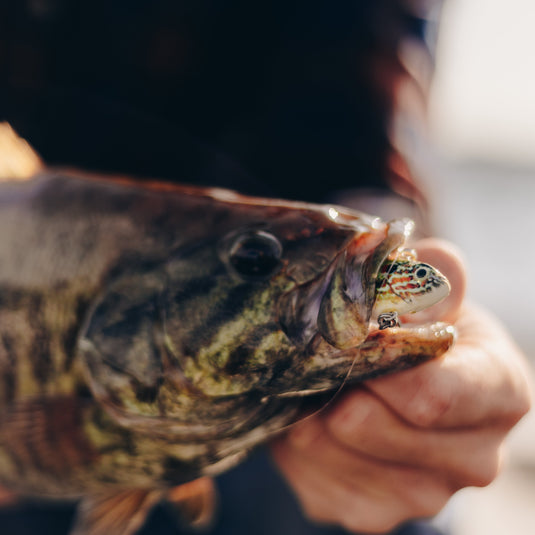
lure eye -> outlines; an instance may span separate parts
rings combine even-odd
[[[420,267],[416,272],[415,275],[418,278],[423,278],[427,276],[428,272],[429,271],[425,268]]]
[[[251,231],[238,237],[231,246],[228,256],[229,263],[239,275],[247,280],[254,280],[263,279],[270,276],[278,270],[281,264],[280,260],[282,253],[282,246],[276,237],[264,231]]]

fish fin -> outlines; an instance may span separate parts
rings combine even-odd
[[[114,494],[107,494],[85,497],[79,504],[74,525],[69,535],[133,535],[141,528],[147,517],[149,512],[162,497],[162,491],[136,489],[119,492]]]
[[[24,139],[20,138],[8,123],[0,121],[0,182],[10,179],[24,179],[29,178],[44,167],[43,162],[34,150]]]
[[[213,479],[208,477],[203,477],[193,481],[177,486],[168,491],[165,497],[168,504],[179,518],[182,521],[193,527],[202,528],[208,527],[213,521],[217,504],[217,495]]]

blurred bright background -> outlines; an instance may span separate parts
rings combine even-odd
[[[531,0],[447,0],[442,15],[437,54],[437,67],[430,107],[431,133],[437,153],[427,184],[432,204],[436,232],[458,244],[466,255],[470,277],[469,296],[491,308],[505,323],[531,362],[535,365],[535,284],[530,280],[535,274],[535,113],[535,2]],[[508,460],[503,474],[487,489],[466,489],[453,500],[453,516],[457,535],[531,535],[535,533],[535,414],[534,410],[515,430],[511,436]]]
[[[430,112],[431,133],[438,151],[439,169],[430,175],[429,192],[434,202],[437,231],[459,243],[465,250],[471,269],[471,291],[473,296],[490,307],[505,320],[521,345],[535,363],[535,339],[533,335],[531,306],[535,299],[535,286],[522,284],[535,261],[535,250],[531,245],[535,240],[535,62],[533,55],[535,48],[535,2],[531,0],[448,0],[443,11],[437,55],[437,68],[431,95]],[[451,203],[456,217],[451,216]]]

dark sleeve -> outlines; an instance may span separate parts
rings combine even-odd
[[[260,450],[241,465],[217,478],[217,486],[220,498],[218,510],[213,524],[209,529],[201,530],[185,526],[164,504],[157,506],[138,535],[347,535],[347,531],[335,527],[323,526],[308,521],[301,513],[297,501],[274,466],[266,450]],[[7,535],[67,535],[75,513],[74,505],[51,502],[33,503],[20,503],[14,508],[1,508],[0,513],[0,521],[3,533]],[[419,521],[405,524],[389,535],[448,535],[427,522]]]
[[[398,81],[406,74],[397,54],[407,38],[424,45],[422,12],[417,13],[400,0],[346,1],[334,3],[191,0],[157,0],[72,2],[55,0],[32,2],[5,0],[0,9],[0,114],[31,142],[47,163],[71,165],[93,170],[118,172],[198,184],[226,186],[250,193],[320,201],[331,191],[349,188],[391,188],[393,148],[389,136]]]

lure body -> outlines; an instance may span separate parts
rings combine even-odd
[[[452,344],[453,330],[443,324],[378,331],[373,322],[378,313],[415,311],[421,303],[417,300],[410,306],[393,277],[396,252],[403,244],[411,224],[407,220],[390,223],[342,208],[246,197],[227,191],[138,183],[120,179],[96,180],[83,175],[48,172],[29,181],[0,185],[0,484],[18,493],[61,498],[83,498],[74,534],[98,535],[110,532],[110,518],[100,513],[114,509],[114,534],[135,533],[149,508],[174,486],[217,474],[238,462],[246,452],[297,420],[304,397],[338,389],[345,381],[353,382],[411,366],[443,353]],[[447,281],[429,265],[428,277],[435,277],[422,308],[446,295]],[[405,258],[403,266],[417,278],[421,265]],[[401,295],[405,308],[392,308],[392,293]]]
[[[402,255],[402,258],[384,262],[379,272],[376,287],[376,298],[374,306],[374,312],[377,316],[381,328],[397,325],[399,315],[414,313],[429,307],[443,299],[449,294],[450,288],[449,283],[445,277],[435,268],[426,263],[418,262],[413,255]]]

